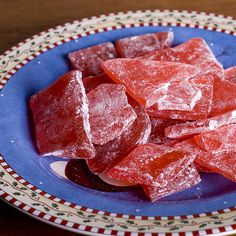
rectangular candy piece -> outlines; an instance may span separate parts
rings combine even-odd
[[[236,66],[232,66],[234,67],[231,67],[227,69],[224,71],[225,75],[225,80],[226,80],[232,83],[236,83]]]
[[[190,80],[191,83],[199,89],[201,90],[201,97],[191,111],[166,110],[162,110],[162,111],[159,110],[157,105],[154,104],[153,106],[147,109],[148,114],[153,117],[164,119],[169,119],[190,120],[197,120],[206,119],[211,109],[212,103],[213,89],[213,85],[214,77],[216,76],[210,75],[197,75],[197,76],[191,79]]]
[[[224,76],[224,71],[222,65],[218,62],[210,48],[208,46],[204,39],[200,38],[193,38],[175,47],[157,51],[149,53],[142,58],[148,58],[151,60],[164,61],[168,61],[179,62],[188,64],[196,66],[200,68],[203,74],[214,74],[218,76],[219,78],[223,78]]]
[[[149,107],[156,103],[160,98],[166,95],[169,85],[174,82],[180,82],[187,81],[199,73],[199,71],[196,67],[185,64],[174,62],[160,62],[148,60],[138,59],[132,59],[122,58],[120,59],[113,59],[105,61],[102,66],[105,72],[117,83],[125,85],[127,92],[131,96],[142,105]]]
[[[222,80],[218,78],[219,79],[215,79],[214,84],[213,99],[212,103],[212,107],[211,111],[209,115],[210,117],[214,116],[236,109],[236,98],[235,100],[236,94],[236,84],[234,83],[232,83],[226,80]]]
[[[60,157],[77,158],[85,158],[87,159],[95,157],[95,150],[91,140],[90,126],[89,122],[88,103],[82,81],[82,74],[78,71],[71,71],[62,76],[49,87],[39,92],[31,97],[29,103],[33,115],[35,127],[37,146],[40,153],[45,156],[52,155]]]
[[[154,202],[161,198],[172,194],[178,192],[185,190],[199,183],[201,180],[200,176],[197,171],[194,165],[191,165],[181,172],[176,178],[171,181],[164,187],[158,187],[150,185],[142,185],[142,187],[147,196],[149,197],[152,202]]]
[[[69,53],[68,58],[69,59],[73,69],[81,71],[83,76],[84,77],[96,75],[103,73],[101,66],[101,63],[109,59],[116,58],[116,51],[114,45],[110,42],[105,42],[107,43],[98,44],[98,45],[79,50],[71,53]]]
[[[195,136],[194,137],[195,141],[201,148],[210,153],[215,154],[224,152],[235,151],[236,153],[236,124],[231,124],[233,125],[222,126],[224,127],[219,128],[216,130],[202,133]]]
[[[137,184],[148,185],[153,185],[157,187],[164,187],[171,181],[182,171],[189,165],[194,161],[194,157],[187,152],[186,151],[182,151],[177,148],[173,148],[162,145],[157,145],[148,143],[150,144],[140,145],[135,149],[119,163],[114,167],[107,172],[108,176],[115,179],[127,181],[131,183]]]
[[[146,54],[147,53],[152,51],[170,47],[172,43],[173,39],[173,32],[159,32],[157,33],[146,34],[130,37],[124,38],[117,40],[115,45],[118,53],[121,57],[132,58],[138,57]]]
[[[102,145],[114,139],[119,136],[133,123],[137,116],[131,105],[129,103],[125,92],[125,88],[123,85],[113,84],[102,84],[87,94],[89,105],[89,119],[91,128],[92,138],[92,143]]]
[[[192,137],[193,135],[208,131],[215,130],[225,125],[233,124],[236,123],[236,110],[234,110],[220,115],[203,120],[183,123],[170,126],[165,129],[165,136],[169,138],[176,139],[180,139]]]

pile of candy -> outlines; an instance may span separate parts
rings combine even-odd
[[[201,181],[199,173],[201,171],[218,173],[231,180],[236,182],[236,67],[224,70],[204,40],[200,38],[194,38],[172,48],[173,32],[161,32],[120,39],[115,44],[108,42],[70,53],[68,57],[73,70],[62,76],[49,87],[30,97],[30,107],[33,115],[36,132],[37,147],[41,155],[52,155],[65,158],[73,158],[69,165],[77,158],[84,158],[90,171],[96,174],[104,173],[110,178],[141,186],[152,202],[164,196],[192,187]]]

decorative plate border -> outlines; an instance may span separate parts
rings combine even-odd
[[[1,155],[0,158],[0,197],[12,205],[28,214],[41,220],[69,230],[86,234],[103,235],[140,235],[166,236],[177,235],[181,236],[188,235],[208,235],[212,234],[221,235],[231,234],[236,231],[236,207],[230,208],[208,213],[191,215],[163,217],[159,216],[154,217],[127,215],[100,211],[76,205],[51,195],[30,184],[15,172],[7,163]],[[174,26],[204,29],[236,35],[236,19],[210,13],[203,13],[183,11],[156,10],[154,11],[146,10],[133,12],[129,11],[125,13],[120,12],[115,14],[102,15],[95,17],[85,18],[80,21],[76,21],[52,28],[28,39],[7,51],[0,58],[0,92],[6,83],[17,71],[34,58],[45,52],[66,42],[97,33],[117,29],[133,27],[154,26]]]

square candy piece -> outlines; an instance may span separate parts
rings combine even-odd
[[[83,85],[81,72],[77,71],[71,71],[61,77],[49,87],[30,97],[30,106],[33,116],[35,126],[37,146],[40,154],[47,156],[48,155],[52,155],[60,157],[77,158],[93,158],[95,155],[95,150],[91,141],[91,138],[88,109],[88,102]]]
[[[91,128],[92,138],[92,143],[102,145],[112,140],[121,135],[121,133],[129,127],[133,123],[137,116],[131,105],[128,102],[127,97],[125,92],[125,88],[123,85],[113,84],[102,84],[87,94],[89,105],[89,119]]]
[[[98,44],[98,45],[79,50],[71,53],[69,53],[68,57],[71,63],[73,69],[80,70],[82,73],[83,77],[91,76],[94,75],[98,75],[102,73],[103,73],[101,66],[101,63],[109,59],[116,58],[116,51],[114,45],[110,42],[105,42],[107,43]]]
[[[138,57],[150,52],[153,51],[169,47],[171,46],[173,39],[173,32],[157,32],[159,33],[154,33],[141,35],[130,37],[124,38],[117,40],[115,45],[118,53],[121,57],[132,58]]]
[[[177,148],[172,148],[161,145],[149,144],[140,145],[135,149],[117,165],[113,168],[108,171],[108,176],[115,179],[126,181],[136,184],[148,185],[152,185],[158,187],[164,187],[178,175],[182,171],[189,165],[194,161],[194,158],[185,151],[182,151]]]
[[[194,165],[191,165],[181,172],[176,178],[171,181],[164,187],[158,187],[149,185],[142,185],[142,187],[147,196],[149,197],[152,202],[156,201],[161,198],[167,196],[171,194],[185,190],[199,183],[201,180],[200,176],[197,171]]]
[[[142,105],[149,107],[156,103],[158,100],[167,94],[168,87],[171,83],[176,82],[181,82],[188,81],[200,72],[196,67],[190,65],[174,62],[160,62],[148,60],[138,59],[133,59],[123,58],[121,59],[114,59],[105,61],[102,66],[107,75],[111,78],[117,83],[125,85],[126,89],[130,96],[131,96]]]

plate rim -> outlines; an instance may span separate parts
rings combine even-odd
[[[62,44],[81,37],[85,37],[92,34],[117,29],[133,27],[158,26],[172,26],[196,28],[210,30],[224,33],[232,35],[236,35],[236,30],[231,26],[236,24],[236,19],[232,17],[216,14],[203,12],[170,10],[148,10],[142,11],[138,10],[132,11],[113,13],[85,18],[51,28],[24,40],[3,53],[0,57],[0,92],[7,82],[17,71],[34,58],[49,50]],[[107,234],[131,235],[137,233],[141,235],[146,233],[146,229],[130,232],[132,224],[127,226],[124,230],[114,230],[109,227],[101,228],[91,227],[88,221],[81,225],[75,223],[72,226],[70,221],[61,220],[58,216],[52,215],[49,219],[45,218],[45,214],[41,214],[39,207],[32,208],[26,204],[22,203],[20,195],[11,196],[4,187],[0,186],[0,197],[12,205],[25,213],[43,221],[65,229],[77,232],[96,235]],[[23,185],[30,190],[47,198],[56,202],[63,205],[67,204],[67,207],[76,207],[76,205],[65,201],[49,194],[37,188],[29,183],[16,173],[7,163],[0,154],[0,180],[6,181],[4,175],[10,175],[14,180],[12,187],[14,188],[14,181],[19,185]],[[171,230],[172,225],[165,231],[171,234],[184,235],[188,233],[208,234],[227,235],[225,234],[236,232],[236,223],[234,224],[212,228],[203,227],[197,231],[180,231],[177,229]],[[165,220],[169,222],[181,221],[188,219],[210,218],[216,214],[220,216],[229,214],[236,211],[236,207],[233,207],[208,213],[180,216],[163,217],[159,216],[158,220]],[[126,215],[100,211],[91,209],[85,207],[81,207],[81,212],[89,210],[89,213],[97,215],[103,213],[104,216],[134,221],[147,221],[154,217]],[[86,25],[89,21],[97,26],[99,21],[104,20],[102,24],[98,27],[88,31],[84,30],[79,34],[73,34],[68,37],[62,31],[76,24]],[[141,21],[138,23],[134,20],[140,19],[143,14],[149,15],[154,18],[156,13],[158,15],[169,14],[171,21],[169,22],[163,19],[148,21],[147,22]],[[57,42],[45,44],[46,40],[45,36],[56,31],[60,32]],[[183,13],[194,17],[200,21],[195,24],[190,23],[179,18]],[[35,51],[29,52],[29,45],[36,46],[40,38],[44,44]],[[24,48],[28,49],[28,56],[21,55]],[[231,24],[227,23],[222,27],[221,22],[234,22]],[[210,17],[220,24],[210,22]],[[123,20],[123,24],[117,23]],[[151,234],[160,235],[156,232]],[[182,222],[182,227],[186,226]],[[111,23],[115,23],[114,27]],[[17,59],[18,57],[18,61],[13,61]],[[119,20],[114,18],[120,18]]]

